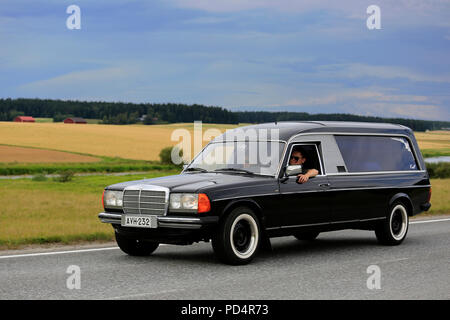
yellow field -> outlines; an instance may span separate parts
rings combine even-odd
[[[180,141],[171,141],[171,135],[175,129],[187,129],[193,137],[194,127],[192,123],[184,124],[158,125],[147,126],[143,125],[99,125],[95,124],[83,125],[69,125],[61,123],[26,123],[0,122],[0,144],[32,147],[82,153],[94,155],[117,157],[140,160],[159,160],[159,152],[165,147],[176,144]],[[227,129],[235,128],[235,125],[221,125],[203,124],[203,134],[206,130],[214,128],[223,132]]]
[[[185,123],[177,124],[144,126],[146,125],[100,125],[96,124],[82,125],[69,125],[61,123],[26,123],[0,122],[0,144],[14,145],[73,152],[95,155],[117,157],[140,160],[159,160],[159,153],[162,148],[176,144],[180,141],[171,141],[171,135],[177,129],[187,129],[193,137],[194,123]],[[434,131],[423,133],[415,133],[421,150],[427,149],[440,150],[450,149],[450,132],[440,131]],[[236,128],[236,125],[227,125],[203,124],[203,134],[209,129],[217,129],[223,132],[228,129]],[[203,145],[209,141],[205,140]]]
[[[414,133],[418,142],[419,146],[421,150],[428,149],[441,150],[450,148],[450,131],[431,131],[427,132],[416,132]]]
[[[96,162],[100,160],[99,158],[58,151],[46,150],[32,148],[28,148],[8,146],[0,145],[0,162],[7,163],[17,162],[24,163],[69,163],[74,162],[78,163],[87,162]]]

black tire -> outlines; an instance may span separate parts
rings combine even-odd
[[[256,255],[261,243],[261,232],[259,220],[251,209],[244,207],[238,207],[226,216],[219,225],[218,229],[214,234],[212,238],[212,246],[215,253],[219,260],[227,264],[236,265],[241,265],[248,264]]]
[[[305,241],[312,241],[316,239],[320,233],[320,232],[315,231],[311,231],[309,232],[299,232],[295,234],[294,233],[294,237],[298,239],[298,240]]]
[[[397,245],[401,244],[406,237],[408,231],[409,223],[409,219],[408,210],[406,206],[403,202],[397,201],[392,204],[390,208],[387,216],[385,220],[375,229],[375,233],[378,240],[380,244],[387,245]]]
[[[131,238],[123,236],[116,232],[115,235],[116,241],[120,249],[127,254],[133,256],[148,256],[152,254],[158,247],[160,243],[152,242],[146,242]]]

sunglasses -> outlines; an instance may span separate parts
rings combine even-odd
[[[291,161],[293,158],[296,162],[297,161],[301,158],[297,156],[292,156],[290,157]]]

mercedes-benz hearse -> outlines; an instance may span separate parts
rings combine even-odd
[[[384,245],[398,245],[405,239],[408,229],[409,217],[430,209],[431,186],[424,162],[412,130],[402,125],[374,123],[334,122],[279,122],[237,128],[213,139],[178,175],[121,183],[106,187],[103,196],[104,212],[99,214],[100,221],[113,225],[118,246],[129,255],[151,255],[161,243],[184,245],[202,241],[211,241],[214,252],[221,261],[230,264],[246,264],[254,258],[260,248],[270,246],[270,237],[293,236],[302,241],[312,241],[322,232],[346,229],[373,230],[379,242]],[[301,164],[291,164],[299,159],[298,151],[302,156]]]

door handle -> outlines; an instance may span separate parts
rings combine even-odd
[[[330,183],[322,183],[317,186],[321,187],[329,187],[330,185]]]

